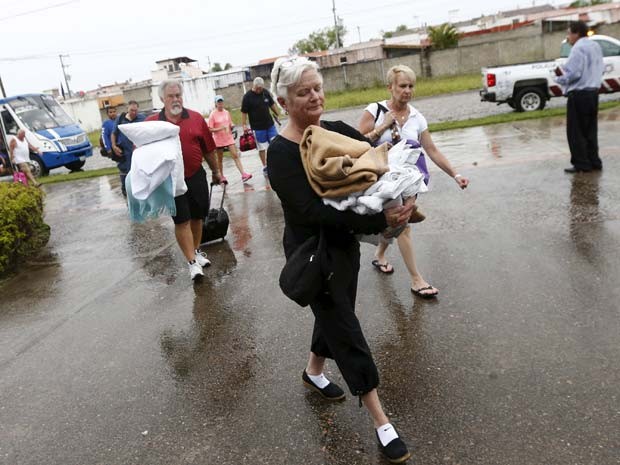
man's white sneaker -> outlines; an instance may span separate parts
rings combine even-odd
[[[202,268],[195,260],[194,263],[188,263],[190,275],[191,279],[194,281],[202,278],[204,275]]]
[[[195,251],[195,256],[194,258],[197,263],[202,267],[207,267],[211,265],[211,263],[208,259],[206,255],[206,253],[199,251]]]

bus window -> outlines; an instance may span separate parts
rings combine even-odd
[[[56,128],[69,125],[74,124],[71,119],[51,96],[20,96],[8,102],[11,107],[17,116],[27,127],[33,131],[37,131]]]
[[[6,110],[2,110],[2,117],[3,123],[7,134],[13,135],[17,135],[18,130],[19,128],[17,124],[11,114]]]
[[[65,126],[75,124],[71,118],[67,114],[64,110],[53,97],[46,95],[41,95],[41,100],[42,104],[51,114],[58,124],[60,126]]]

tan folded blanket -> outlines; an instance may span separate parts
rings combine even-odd
[[[356,140],[335,132],[329,131],[311,124],[305,131],[300,146],[301,158],[309,182],[315,192],[322,197],[332,198],[347,196],[356,192],[362,192],[377,181],[379,177],[388,171],[387,143],[375,148],[366,142]]]

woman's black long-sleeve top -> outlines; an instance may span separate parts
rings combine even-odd
[[[323,226],[327,243],[334,246],[351,244],[355,239],[354,234],[378,234],[388,226],[383,213],[371,215],[360,215],[351,211],[340,211],[324,204],[322,200],[313,190],[308,181],[302,162],[298,144],[278,135],[271,143],[268,150],[268,173],[271,186],[281,200],[285,221],[284,243],[285,255],[289,256],[295,248],[311,236],[319,234],[321,225]],[[333,122],[321,121],[321,127],[358,140],[367,141],[357,130],[340,121]]]

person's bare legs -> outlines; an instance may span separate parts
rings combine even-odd
[[[377,389],[376,388],[371,391],[361,396],[362,402],[367,409],[372,418],[375,429],[390,422],[388,418],[385,414],[382,408],[378,395]]]
[[[411,288],[417,290],[429,286],[429,284],[422,276],[417,268],[415,254],[411,234],[411,227],[407,226],[403,232],[397,237],[397,241],[401,255],[402,256],[411,278]],[[434,288],[423,291],[423,294],[427,294],[431,295],[437,293],[438,289]]]
[[[374,427],[376,428],[390,422],[389,420],[383,411],[376,389],[373,390],[363,395],[362,396],[362,401],[368,410],[373,420]],[[306,369],[306,373],[310,375],[320,375],[324,370],[325,361],[326,359],[317,355],[312,352],[311,351]]]
[[[380,265],[382,265],[382,271],[385,273],[390,273],[393,269],[392,265],[388,263],[385,257],[385,254],[389,245],[390,244],[380,239],[379,244],[375,250],[375,258]]]
[[[325,357],[321,357],[317,355],[312,352],[311,351],[306,369],[306,374],[313,375],[317,376],[323,373],[325,362]]]
[[[21,163],[17,166],[19,166],[20,171],[24,173],[26,176],[29,182],[33,184],[34,186],[38,186],[39,184],[36,180],[36,179],[33,175],[28,164],[29,163]]]
[[[217,148],[219,149],[216,149],[217,155],[217,162],[219,170],[221,175],[224,175],[223,166],[223,153],[224,151],[225,150]]]
[[[203,220],[197,219],[193,219],[189,221],[193,242],[193,251],[199,249],[200,243],[202,238],[203,224]],[[192,252],[192,259],[194,255]]]
[[[190,262],[194,260],[195,254],[195,241],[193,235],[193,226],[191,223],[196,220],[192,220],[179,224],[175,224],[175,235],[177,242],[187,261]]]
[[[239,155],[236,148],[236,145],[232,144],[228,146],[228,147],[234,162],[237,168],[241,175],[245,174]]]
[[[259,150],[259,156],[263,167],[267,166],[266,165],[266,151],[264,148],[263,150]]]

